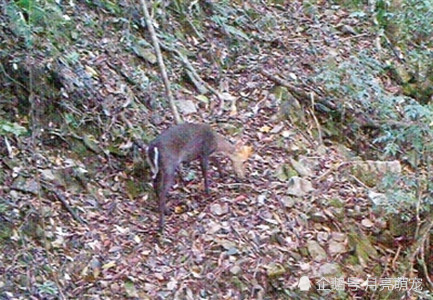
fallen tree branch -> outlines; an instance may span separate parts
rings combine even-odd
[[[280,78],[263,69],[260,69],[260,73],[266,77],[267,78],[273,81],[282,86],[286,87],[289,91],[291,93],[296,97],[310,102],[311,97],[310,97],[309,93],[305,92],[303,89],[295,87],[295,86],[288,82],[283,79]],[[336,105],[332,103],[323,101],[317,101],[321,104],[333,110],[337,109]]]
[[[87,224],[87,221],[83,220],[70,206],[67,202],[64,195],[53,185],[48,183],[43,183],[42,186],[48,191],[48,195],[50,195],[56,200],[60,201],[65,209],[71,214],[74,219],[75,220],[82,225]]]
[[[200,93],[204,94],[208,91],[216,95],[220,103],[219,109],[222,111],[224,104],[224,98],[220,92],[212,87],[212,86],[203,80],[201,78],[193,66],[185,55],[184,55],[178,50],[163,43],[161,43],[161,46],[164,50],[172,52],[176,55],[179,61],[185,66],[187,70],[187,74]]]
[[[433,219],[428,217],[423,226],[420,228],[419,233],[416,237],[415,243],[409,248],[408,254],[408,260],[411,266],[414,266],[416,257],[419,253],[422,257],[425,251],[426,244],[430,237],[431,233],[433,229]],[[423,268],[427,282],[433,289],[433,283],[429,277],[429,273],[425,265],[425,261],[423,257],[418,262]]]

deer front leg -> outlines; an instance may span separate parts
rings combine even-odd
[[[175,173],[173,170],[168,170],[162,171],[160,170],[156,177],[154,182],[154,186],[157,197],[159,201],[159,211],[160,215],[159,220],[159,231],[162,232],[164,228],[165,221],[166,205],[166,200],[167,194],[172,185],[173,185]]]

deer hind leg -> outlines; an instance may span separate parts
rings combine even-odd
[[[208,157],[202,157],[200,163],[201,161],[202,176],[203,174],[204,181],[205,193],[208,194],[209,194],[209,184],[207,174],[208,167],[209,165],[209,161]]]
[[[220,178],[224,178],[225,176],[220,160],[216,157],[214,156],[212,156],[209,158],[213,165],[215,165],[217,167],[218,173]]]

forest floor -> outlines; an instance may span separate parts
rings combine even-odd
[[[172,125],[171,114],[162,98],[163,89],[152,55],[145,51],[143,28],[137,25],[137,9],[127,21],[105,7],[78,2],[73,6],[66,5],[63,12],[75,21],[71,36],[77,36],[68,53],[61,57],[27,56],[24,50],[16,54],[43,66],[62,65],[62,60],[79,56],[74,67],[56,68],[61,83],[62,113],[54,117],[50,108],[57,105],[54,100],[41,109],[42,115],[31,114],[39,98],[28,103],[29,117],[15,121],[32,130],[32,134],[1,140],[2,161],[0,199],[0,299],[318,299],[328,297],[335,299],[416,299],[425,285],[418,287],[424,272],[399,274],[412,285],[412,289],[384,289],[388,280],[408,258],[402,251],[411,241],[399,238],[382,211],[375,210],[374,201],[381,195],[375,186],[383,177],[382,170],[374,167],[378,159],[366,161],[362,152],[367,141],[348,142],[340,143],[346,137],[336,136],[318,123],[327,121],[314,108],[314,95],[321,95],[322,89],[308,80],[323,62],[350,61],[353,54],[375,47],[375,35],[362,27],[364,23],[340,6],[318,5],[313,15],[300,0],[280,7],[245,3],[243,9],[253,9],[278,25],[272,33],[248,32],[250,40],[239,46],[239,55],[234,55],[224,40],[234,36],[243,40],[243,32],[227,25],[223,31],[207,23],[207,36],[199,41],[190,37],[188,55],[201,78],[212,85],[218,83],[227,102],[221,114],[217,114],[220,103],[214,95],[198,96],[194,82],[184,80],[186,65],[170,57],[177,52],[164,49],[165,58],[178,101],[191,101],[195,108],[192,113],[182,111],[185,121],[209,123],[231,142],[241,141],[252,147],[253,153],[246,165],[247,178],[241,180],[235,177],[229,161],[223,156],[223,177],[211,166],[211,195],[204,195],[201,174],[197,162],[181,168],[175,185],[170,192],[164,234],[158,232],[158,207],[143,154],[133,143],[135,135],[152,137]],[[301,85],[302,102],[291,102],[288,91],[297,84]],[[392,161],[385,169],[398,173],[411,171]],[[400,89],[388,81],[383,83],[390,93]],[[13,48],[13,39],[4,42]],[[19,115],[19,108],[10,108]]]

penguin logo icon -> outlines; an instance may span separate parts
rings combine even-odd
[[[311,283],[308,277],[306,276],[302,276],[299,281],[298,286],[301,291],[308,291],[311,287]]]

